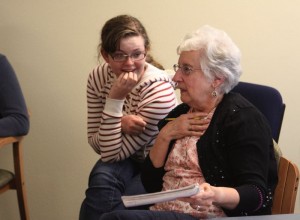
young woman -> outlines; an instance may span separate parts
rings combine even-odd
[[[146,62],[146,57],[150,50],[150,40],[144,27],[138,19],[128,15],[120,15],[107,21],[101,31],[101,41],[98,47],[100,56],[105,62],[93,69],[89,76],[87,88],[88,122],[88,142],[100,158],[91,172],[89,180],[89,186],[86,192],[86,197],[81,205],[80,220],[87,220],[98,219],[104,213],[125,208],[121,200],[121,195],[137,194],[145,192],[140,179],[140,165],[147,155],[158,133],[157,125],[158,121],[166,116],[168,112],[176,106],[176,98],[171,80],[163,71]]]

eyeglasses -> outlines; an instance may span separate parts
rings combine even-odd
[[[203,70],[200,68],[193,68],[187,65],[182,65],[182,66],[178,64],[174,64],[173,67],[174,71],[176,72],[180,69],[183,74],[188,75],[192,73],[193,71],[198,70]]]
[[[127,58],[129,58],[133,61],[137,61],[141,60],[145,58],[146,54],[145,52],[144,52],[139,51],[135,52],[130,55],[129,55],[122,53],[118,53],[112,54],[110,55],[114,61],[119,62],[123,62],[127,60]]]

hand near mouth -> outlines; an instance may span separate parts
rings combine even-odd
[[[124,100],[127,95],[127,94],[131,92],[131,91],[137,84],[139,80],[138,78],[138,74],[134,72],[122,72],[114,83],[109,94],[109,98],[122,100],[123,98]]]

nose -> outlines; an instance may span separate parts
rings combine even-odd
[[[125,61],[123,61],[127,64],[131,64],[134,63],[133,59],[129,56],[127,56]]]
[[[177,83],[177,82],[181,81],[181,74],[179,72],[181,71],[177,70],[174,75],[172,79],[173,81]]]

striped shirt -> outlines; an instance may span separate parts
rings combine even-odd
[[[120,161],[130,157],[140,161],[144,159],[148,153],[158,133],[157,123],[169,113],[177,104],[173,85],[170,77],[161,70],[148,63],[144,74],[141,80],[127,96],[125,100],[117,100],[108,98],[109,91],[117,78],[107,63],[96,67],[89,75],[87,86],[88,128],[88,141],[92,148],[100,155],[103,162],[111,162]],[[130,135],[121,132],[121,118],[125,115],[136,115],[142,117],[147,124],[145,129],[140,135]]]

